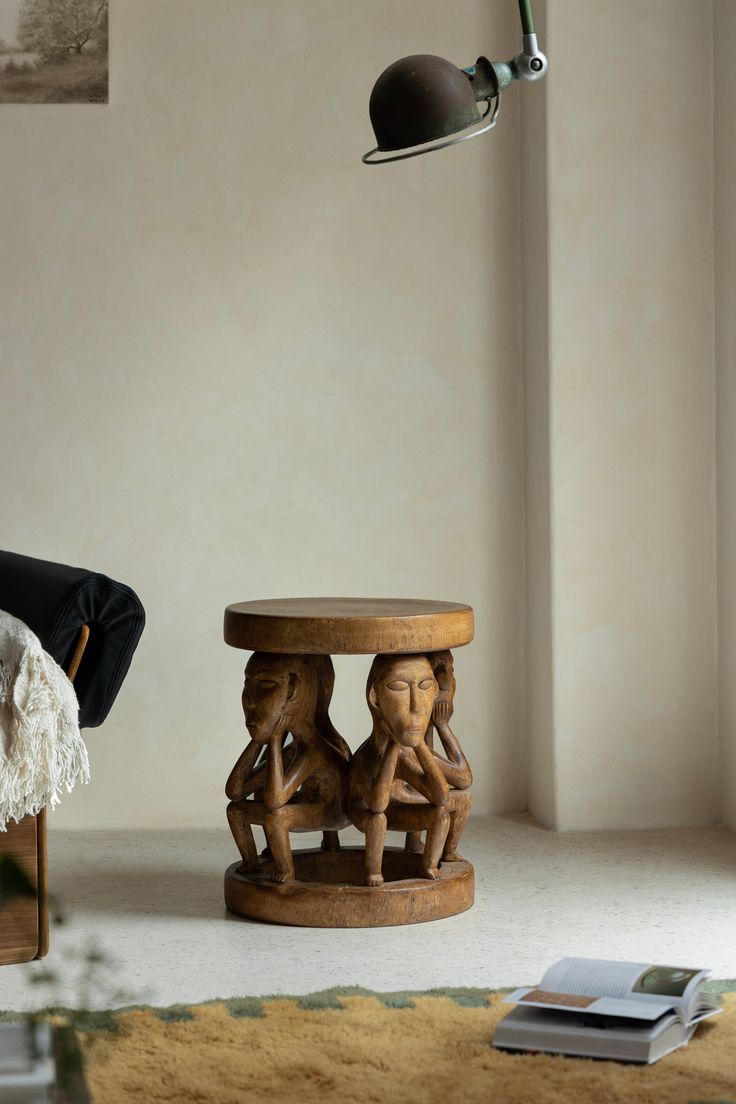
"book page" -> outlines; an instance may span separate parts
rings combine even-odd
[[[702,982],[710,971],[703,969],[661,965],[650,965],[636,981],[631,995],[634,1000],[656,1000],[667,999],[681,1012],[686,1021],[691,1020],[698,1003],[699,995],[707,996],[700,988]]]
[[[564,958],[548,969],[542,980],[540,988],[585,996],[628,999],[638,978],[648,969],[648,963],[620,962],[582,958]]]
[[[702,969],[653,965],[639,962],[621,962],[581,958],[564,958],[554,965],[544,975],[540,988],[585,997],[606,997],[668,1005],[677,1009],[688,1019],[698,986],[708,972]]]
[[[679,1016],[668,1001],[657,1002],[651,1001],[635,1001],[604,997],[582,996],[536,988],[521,988],[504,997],[504,1003],[516,1004],[520,1007],[542,1008],[558,1012],[571,1012],[589,1016],[597,1016],[623,1018],[645,1021],[655,1021],[668,1013]]]

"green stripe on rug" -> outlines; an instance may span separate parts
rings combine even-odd
[[[424,990],[375,991],[357,985],[334,987],[308,994],[271,994],[255,997],[214,998],[196,1005],[178,1003],[164,1007],[147,1004],[128,1005],[114,1010],[82,1011],[63,1006],[50,1006],[39,1009],[34,1015],[60,1017],[74,1023],[79,1029],[87,1032],[115,1030],[118,1017],[136,1011],[150,1011],[163,1023],[189,1022],[195,1018],[192,1008],[222,1004],[234,1018],[262,1018],[269,1002],[289,1000],[295,1002],[302,1011],[344,1010],[346,997],[372,997],[388,1009],[414,1008],[417,998],[446,998],[463,1008],[485,1008],[493,996],[511,992],[512,988],[488,989],[473,987],[440,987]],[[736,993],[736,979],[709,979],[703,987],[719,998],[728,993]],[[27,1013],[0,1011],[0,1022],[15,1022],[27,1018]]]
[[[709,981],[708,988],[723,1000],[724,1014],[700,1026],[690,1044],[650,1067],[537,1054],[507,1054],[490,1046],[497,1021],[509,1010],[502,998],[509,990],[451,987],[420,991],[373,992],[358,986],[337,987],[306,995],[274,994],[160,1008],[142,1006],[95,1013],[67,1012],[82,1038],[88,1084],[95,1104],[282,1104],[341,1104],[590,1104],[736,1104],[736,980]]]
[[[136,1011],[150,1011],[162,1022],[183,1022],[195,1019],[191,1008],[222,1004],[234,1018],[263,1018],[268,1002],[289,1000],[296,1003],[299,1008],[305,1011],[344,1010],[344,999],[352,997],[372,997],[389,1009],[413,1008],[417,998],[447,998],[461,1007],[474,1008],[486,1007],[491,996],[512,991],[508,988],[496,990],[466,987],[440,987],[427,990],[409,990],[378,992],[359,986],[339,986],[304,995],[294,994],[270,994],[259,997],[214,998],[193,1006],[178,1003],[164,1007],[147,1004],[133,1004],[112,1010],[90,1011],[78,1010],[65,1006],[44,1006],[32,1014],[39,1016],[53,1016],[68,1020],[84,1031],[114,1031],[118,1017]],[[0,1022],[15,1022],[27,1018],[28,1013],[0,1011]],[[725,988],[718,992],[731,991]]]

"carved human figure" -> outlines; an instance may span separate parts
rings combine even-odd
[[[439,862],[450,825],[448,806],[449,786],[424,739],[439,686],[426,655],[379,655],[374,660],[367,681],[367,699],[373,720],[372,733],[353,756],[350,770],[348,810],[352,821],[366,835],[365,880],[370,887],[383,884],[382,863],[386,829],[411,832],[427,831],[427,839],[422,858],[422,875],[431,879],[439,877]],[[425,801],[405,801],[393,791],[396,780],[408,783]]]
[[[226,786],[228,820],[246,870],[257,869],[259,862],[251,825],[263,825],[269,852],[276,866],[270,880],[281,883],[295,877],[289,832],[324,830],[332,833],[349,824],[345,811],[349,767],[344,748],[325,740],[316,722],[320,702],[326,712],[324,689],[320,683],[321,664],[316,657],[255,653],[246,666],[242,699],[245,721],[251,739],[232,771]],[[290,743],[284,744],[288,733],[293,737]]]
[[[443,861],[462,861],[458,845],[472,807],[472,796],[469,789],[472,784],[472,773],[468,762],[449,724],[453,714],[456,685],[454,673],[454,660],[450,650],[428,654],[439,689],[433,708],[431,721],[426,731],[425,740],[450,787],[447,807],[450,814],[450,826],[442,856]],[[421,794],[405,783],[397,781],[394,786],[396,796],[405,801],[421,802],[425,800]],[[406,850],[418,853],[422,851],[421,833],[411,831],[407,835]],[[433,749],[433,728],[437,731],[446,756]]]
[[[315,714],[315,724],[320,735],[341,754],[348,764],[352,755],[350,749],[344,738],[336,731],[329,715],[329,707],[332,697],[335,679],[334,666],[330,655],[310,655],[309,660],[314,667],[317,679],[317,700]],[[324,829],[323,834],[322,849],[326,851],[340,851],[339,834],[337,830]],[[261,861],[271,861],[273,857],[269,845],[260,854]],[[268,753],[264,747],[259,762],[264,760]],[[282,741],[282,746],[289,735],[286,731]]]

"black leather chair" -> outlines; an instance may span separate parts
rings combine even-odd
[[[74,683],[80,707],[80,727],[89,728],[101,725],[110,710],[128,670],[146,621],[142,602],[130,588],[102,574],[0,550],[0,608],[25,622],[37,635],[46,651],[65,669]],[[26,871],[38,890],[38,902],[20,898],[4,911],[0,928],[0,965],[43,957],[48,952],[48,908],[45,811],[9,825],[7,833],[0,833],[0,855],[11,854]]]

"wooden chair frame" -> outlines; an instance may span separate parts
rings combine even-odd
[[[39,959],[47,955],[49,948],[49,911],[46,810],[42,809],[35,817],[27,817],[18,823],[8,826],[7,835],[0,837],[0,850],[11,850],[17,837],[22,837],[27,831],[29,822],[35,820],[35,854],[34,869],[26,871],[37,888],[37,949],[35,955],[30,956]],[[90,627],[85,624],[81,628],[73,654],[67,670],[68,677],[73,682],[80,666],[90,635]],[[12,951],[3,953],[1,931],[0,933],[0,964],[5,965],[29,960],[28,956],[23,955],[19,958],[5,956],[12,955]],[[24,856],[19,860],[22,864],[28,863],[30,856]]]

